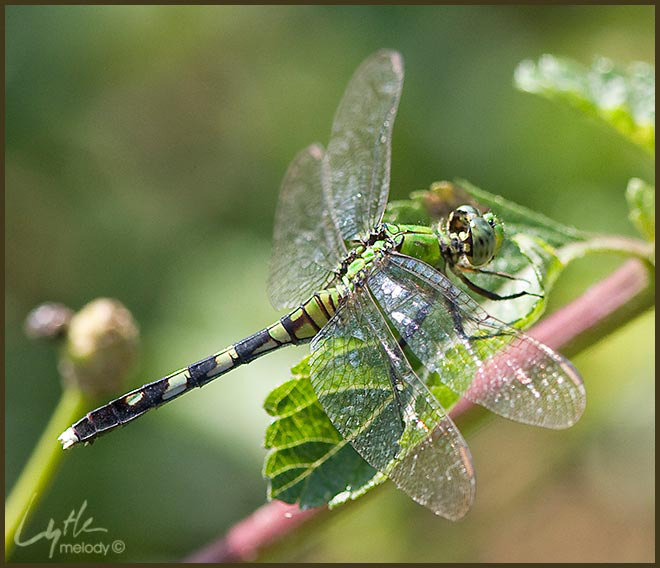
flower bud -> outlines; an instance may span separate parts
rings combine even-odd
[[[63,337],[68,329],[68,325],[73,315],[73,311],[61,303],[49,302],[40,305],[31,311],[26,318],[24,328],[26,335],[32,339],[39,339],[43,338],[52,339]]]
[[[71,318],[65,344],[59,362],[59,370],[65,382],[80,389],[86,394],[94,397],[114,392],[120,389],[124,380],[136,362],[139,331],[129,311],[116,299],[100,298],[89,303]]]

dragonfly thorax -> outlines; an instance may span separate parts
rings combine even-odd
[[[374,228],[365,239],[356,241],[356,246],[351,249],[338,268],[335,272],[338,278],[347,289],[352,289],[354,285],[359,285],[364,279],[373,265],[376,259],[381,257],[385,251],[392,249],[395,245],[392,232],[388,231],[384,224]]]
[[[335,273],[344,286],[350,290],[356,285],[360,285],[369,273],[375,262],[389,251],[395,251],[418,259],[436,267],[442,259],[440,242],[436,233],[430,227],[414,225],[398,225],[383,223],[374,228],[363,240],[357,241],[356,247],[351,250]]]

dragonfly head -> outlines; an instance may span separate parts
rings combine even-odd
[[[504,229],[502,223],[493,212],[482,213],[472,206],[468,205],[462,205],[451,212],[447,220],[446,229],[450,240],[457,239],[463,245],[462,254],[471,267],[479,267],[488,263],[498,254],[504,237]]]

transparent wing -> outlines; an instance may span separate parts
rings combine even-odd
[[[323,157],[323,147],[313,144],[299,153],[290,164],[281,187],[275,220],[273,246],[267,288],[271,303],[276,308],[297,306],[315,292],[325,287],[332,277],[331,271],[337,267],[346,254],[346,248],[330,215],[330,208],[324,197],[321,178],[321,165]]]
[[[579,374],[567,360],[543,344],[490,316],[474,301],[450,282],[446,277],[423,262],[403,255],[392,254],[387,256],[376,270],[369,276],[368,286],[398,332],[414,354],[429,370],[437,372],[441,381],[454,391],[504,417],[524,423],[551,428],[567,428],[581,417],[586,401],[585,391]]]
[[[463,517],[473,502],[475,485],[470,453],[463,437],[437,401],[411,369],[386,323],[366,290],[362,289],[347,299],[333,317],[311,342],[311,380],[319,401],[333,424],[369,464],[385,474],[401,489],[414,499],[440,515],[453,520]]]
[[[388,197],[390,174],[391,135],[403,83],[403,60],[398,52],[382,50],[365,60],[354,74],[344,94],[334,118],[331,137],[325,159],[327,190],[333,209],[334,219],[344,240],[350,240],[366,234],[380,222]]]

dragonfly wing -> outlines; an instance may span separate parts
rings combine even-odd
[[[332,271],[339,265],[346,254],[345,246],[330,214],[330,205],[326,202],[322,187],[322,170],[323,148],[318,145],[311,145],[296,156],[288,168],[281,188],[275,220],[273,250],[270,263],[267,289],[272,304],[276,308],[297,306],[315,292],[325,287],[332,278]]]
[[[385,474],[401,489],[414,499],[440,515],[453,520],[463,517],[470,507],[474,497],[475,484],[470,453],[463,437],[437,401],[410,367],[386,323],[366,290],[362,288],[349,297],[311,343],[311,380],[321,405],[336,428],[371,466]]]
[[[551,428],[567,428],[581,417],[586,401],[585,390],[579,374],[566,359],[548,347],[489,315],[471,298],[452,284],[445,276],[421,261],[400,254],[390,254],[369,277],[368,286],[409,348],[429,370],[437,372],[441,381],[454,391],[500,415],[519,422]]]
[[[352,77],[336,112],[325,160],[327,189],[333,208],[334,219],[344,240],[351,240],[366,234],[380,222],[386,205],[389,190],[391,143],[392,131],[403,83],[403,61],[400,54],[393,51],[381,50],[363,62]]]

